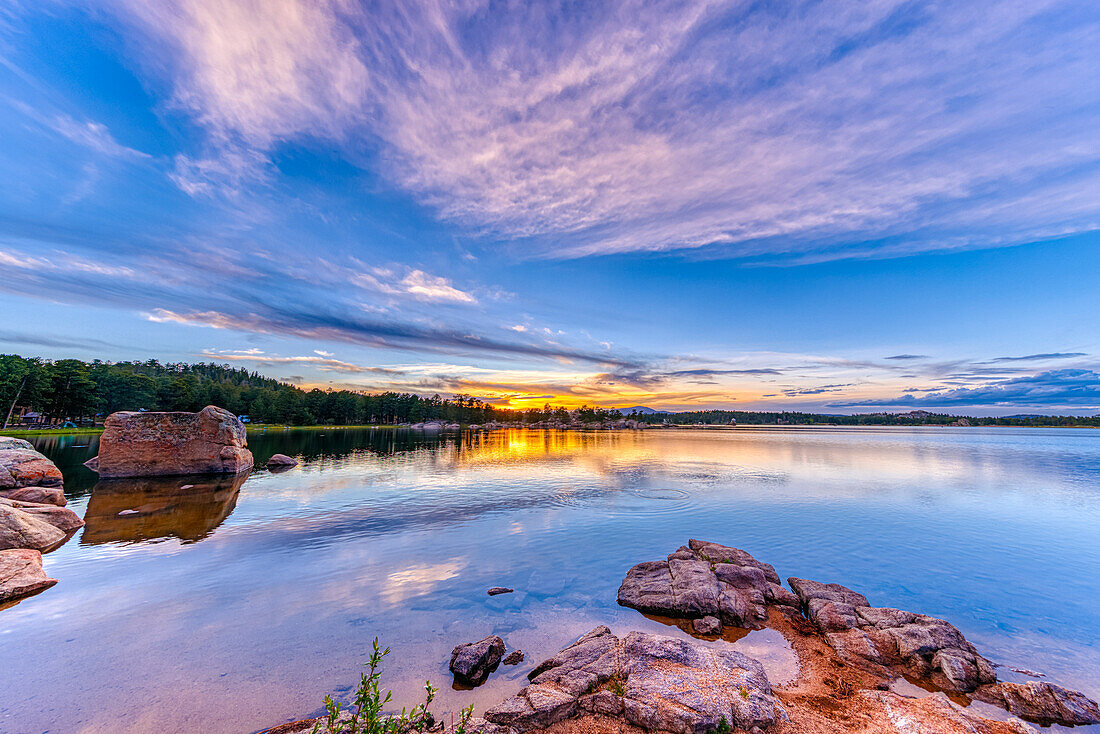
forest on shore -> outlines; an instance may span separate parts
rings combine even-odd
[[[478,398],[464,395],[425,397],[409,393],[388,392],[371,394],[347,390],[303,389],[226,363],[162,363],[156,360],[120,362],[65,360],[52,361],[9,354],[0,356],[0,424],[5,424],[16,406],[30,407],[48,423],[71,421],[82,426],[117,411],[136,410],[163,411],[197,411],[208,405],[218,405],[238,415],[248,415],[250,422],[296,425],[354,425],[410,423],[437,420],[466,424],[493,421],[538,422],[548,420],[568,422],[573,416],[584,422],[622,418],[619,412],[587,406],[573,410],[547,405],[540,409],[517,411],[496,407]]]
[[[624,415],[618,410],[586,406],[571,409],[547,404],[541,408],[518,410],[498,407],[470,395],[456,395],[447,398],[394,392],[368,393],[346,390],[302,389],[288,383],[222,363],[162,363],[156,360],[113,362],[69,359],[53,360],[0,354],[0,422],[6,427],[16,407],[29,407],[46,423],[72,422],[87,426],[113,412],[127,410],[196,411],[209,404],[223,407],[238,415],[247,415],[251,422],[296,425],[353,425],[410,423],[437,420],[466,424],[499,421],[544,422],[600,422],[627,417],[653,424],[686,425],[727,425],[734,421],[746,425],[959,425],[961,416],[923,411],[834,415],[794,412],[715,410]],[[1037,415],[1001,417],[963,417],[963,425],[1040,426],[1100,426],[1100,416],[1076,417]]]

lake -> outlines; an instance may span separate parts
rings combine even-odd
[[[88,522],[65,546],[45,556],[45,569],[59,584],[0,613],[0,732],[245,732],[319,713],[324,693],[346,694],[357,681],[374,636],[393,648],[382,677],[399,707],[419,701],[425,678],[441,687],[436,713],[475,703],[479,712],[520,687],[529,668],[594,626],[684,633],[615,604],[617,587],[631,564],[662,558],[692,537],[743,548],[788,575],[842,583],[866,594],[872,602],[947,618],[994,662],[1044,672],[1049,679],[1100,699],[1100,431],[1084,429],[932,428],[743,428],[732,430],[665,430],[580,433],[529,431],[427,435],[396,429],[323,431],[286,430],[248,436],[259,467],[276,451],[298,457],[303,465],[282,474],[259,470],[246,478],[100,482],[80,464],[97,453],[95,436],[41,436],[32,441],[64,470],[69,506]],[[452,689],[447,663],[452,646],[492,633],[528,654],[524,664],[501,668],[475,691]],[[749,654],[764,657],[773,678],[791,674],[790,649],[764,630],[733,643]],[[487,597],[490,586],[513,586],[515,594]]]

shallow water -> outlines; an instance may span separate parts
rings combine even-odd
[[[375,635],[394,650],[383,671],[398,706],[416,703],[426,677],[442,688],[435,710],[443,713],[475,702],[478,712],[519,688],[531,667],[598,623],[622,634],[631,629],[684,633],[615,604],[617,586],[632,563],[664,557],[691,536],[742,547],[787,575],[844,583],[866,594],[874,604],[944,616],[995,662],[1046,673],[1049,679],[1100,697],[1100,431],[1085,429],[741,429],[578,433],[523,431],[433,436],[394,430],[269,432],[249,439],[259,466],[276,451],[299,457],[303,466],[278,475],[260,469],[244,480],[181,479],[101,483],[79,464],[97,452],[95,436],[41,437],[33,442],[63,468],[71,508],[88,520],[85,528],[44,562],[59,585],[0,613],[0,732],[248,732],[317,713],[323,694],[353,687]],[[528,654],[524,664],[501,668],[479,690],[453,691],[446,665],[452,646],[492,633]],[[728,643],[764,660],[774,680],[791,674],[794,659],[782,641],[764,630]],[[516,593],[488,598],[487,587],[514,586]]]

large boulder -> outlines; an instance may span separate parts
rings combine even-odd
[[[34,486],[49,487],[62,487],[62,475],[59,469],[46,457],[34,449],[30,443],[22,439],[7,437],[0,437],[0,490],[15,489]]]
[[[245,427],[234,415],[221,408],[208,406],[198,413],[178,412],[121,412],[110,415],[104,423],[105,429],[100,439],[99,454],[93,468],[104,478],[143,476],[196,474],[238,474],[249,471],[253,465],[253,456],[248,449]]]
[[[498,666],[505,652],[505,645],[501,637],[490,635],[477,642],[461,644],[453,649],[450,661],[449,668],[459,682],[468,685],[481,685]]]
[[[713,649],[693,641],[632,631],[620,641],[608,628],[600,625],[530,672],[531,684],[484,714],[487,721],[522,732],[542,729],[564,719],[588,713],[619,717],[641,729],[679,734],[702,734],[716,730],[724,719],[727,725],[748,731],[756,727],[764,730],[776,722],[777,706],[761,663],[734,651]]]
[[[757,560],[743,550],[704,541],[690,540],[688,546],[683,546],[664,561],[644,562],[636,565],[629,570],[618,592],[618,604],[647,613],[677,618],[697,620],[712,617],[729,626],[752,629],[763,627],[768,604],[797,605],[797,597],[780,585],[780,580],[773,567]],[[721,631],[708,622],[708,633],[713,634]]]
[[[25,549],[0,550],[0,605],[4,605],[38,593],[55,585],[58,581],[47,576],[43,570],[41,553],[37,550]]]

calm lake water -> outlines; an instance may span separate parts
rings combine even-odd
[[[431,437],[399,430],[283,431],[248,437],[259,466],[276,451],[299,457],[302,466],[278,475],[260,469],[246,479],[101,482],[79,464],[97,453],[95,436],[41,437],[33,442],[64,469],[70,505],[88,525],[44,562],[59,585],[0,613],[0,732],[248,732],[317,713],[324,693],[349,691],[376,635],[394,649],[383,671],[398,706],[417,702],[426,677],[442,688],[436,713],[475,703],[479,711],[518,689],[531,667],[598,623],[620,633],[635,629],[684,633],[614,604],[618,585],[632,563],[660,558],[693,536],[744,548],[787,575],[841,582],[866,594],[875,603],[948,618],[993,661],[1046,673],[1048,678],[1100,699],[1100,431],[1067,429],[739,429],[730,431],[566,432],[515,431]],[[453,691],[446,665],[452,646],[492,633],[528,654],[523,665],[502,668],[476,691]],[[791,673],[790,651],[765,630],[736,641],[741,650],[764,657],[775,679]],[[499,584],[517,593],[489,598],[485,589]]]

